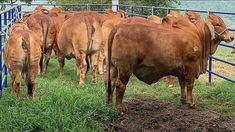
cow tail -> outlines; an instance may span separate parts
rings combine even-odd
[[[26,40],[22,37],[21,36],[20,41],[21,45],[24,52],[26,54],[23,60],[23,73],[26,73],[27,76],[28,69],[30,66],[30,55],[31,57],[30,51],[30,41],[28,41],[29,44],[27,44]]]
[[[117,26],[115,26],[112,30],[109,36],[108,40],[107,51],[108,49],[107,59],[108,63],[107,61],[108,67],[108,76],[107,89],[108,97],[110,97],[112,92],[111,76],[111,60],[112,50],[112,46],[113,40],[117,31]]]
[[[92,24],[89,28],[87,24],[88,39],[89,47],[89,51],[92,50],[93,42],[93,37],[95,32],[95,28]],[[91,62],[92,64],[91,60],[91,56],[89,53],[86,58],[87,66],[86,74],[87,74],[91,66]]]
[[[42,46],[42,50],[40,62],[40,67],[41,73],[43,70],[43,63],[44,55],[46,51],[46,47],[48,32],[48,28],[49,28],[47,23],[45,22],[43,22],[41,23],[42,27],[42,31],[43,39]]]

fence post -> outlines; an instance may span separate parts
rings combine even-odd
[[[211,84],[212,82],[212,59],[210,54],[209,57],[209,74],[208,83]]]
[[[0,59],[0,68],[1,66],[0,71],[0,98],[2,95],[2,16],[0,13],[0,54],[1,52]]]
[[[144,15],[144,7],[141,7],[141,15]]]
[[[155,10],[153,5],[152,7],[152,15],[156,14],[155,13]]]
[[[134,8],[135,7],[131,6],[131,16],[133,16],[134,12]]]

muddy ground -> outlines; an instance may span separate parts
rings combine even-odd
[[[129,98],[124,101],[124,109],[125,115],[122,117],[118,117],[112,122],[105,125],[104,131],[124,131],[128,132],[137,131],[143,131],[148,132],[152,131],[167,132],[179,131],[181,132],[185,131],[196,132],[202,131],[203,132],[235,132],[235,117],[231,117],[225,116],[213,111],[207,110],[203,108],[198,107],[195,109],[188,109],[187,106],[181,105],[176,105],[161,101],[154,100],[149,97],[136,97],[134,98]]]

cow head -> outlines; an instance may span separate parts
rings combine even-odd
[[[201,19],[200,14],[195,12],[189,11],[188,10],[185,14],[186,18],[187,18],[193,23],[194,23]]]
[[[38,6],[34,9],[33,13],[39,13],[48,14],[50,12],[48,10],[41,5]]]
[[[13,23],[13,24],[10,28],[8,34],[10,35],[13,31],[22,30],[28,30],[29,29],[26,23],[21,20],[17,20],[17,21]]]
[[[234,37],[233,37],[231,32],[229,32],[223,20],[218,16],[212,13],[208,13],[210,14],[208,15],[205,21],[207,25],[208,26],[211,33],[211,41],[212,39],[214,43],[215,44],[211,45],[211,51],[212,55],[216,50],[219,42],[224,41],[228,43],[234,40]]]
[[[231,32],[229,32],[223,20],[218,16],[212,13],[209,13],[209,14],[206,19],[206,21],[210,22],[212,25],[214,29],[215,37],[219,38],[220,40],[221,41],[230,42],[234,40],[234,37],[233,37]]]

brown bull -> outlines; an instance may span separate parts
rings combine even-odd
[[[72,17],[65,21],[61,28],[57,39],[58,47],[60,51],[62,54],[61,58],[59,58],[60,66],[60,71],[63,75],[64,61],[65,56],[67,59],[74,58],[76,59],[77,71],[77,75],[78,73],[80,77],[79,80],[79,84],[83,86],[84,82],[86,69],[87,62],[86,64],[86,56],[91,55],[93,77],[91,82],[96,83],[96,74],[98,55],[102,41],[102,34],[101,27],[99,23],[94,17],[90,16],[85,13],[83,14],[81,13],[80,15],[76,14],[78,15]]]
[[[41,55],[41,50],[40,46],[41,42],[39,37],[32,31],[29,30],[26,24],[27,23],[19,22],[15,22],[17,23],[13,24],[10,30],[10,36],[7,42],[6,46],[3,51],[4,61],[9,71],[11,77],[12,83],[12,90],[18,97],[20,93],[20,78],[21,74],[25,74],[26,76],[26,81],[28,89],[28,95],[32,97],[33,97],[35,89],[35,82],[36,76],[39,70],[39,63]]]
[[[55,39],[56,32],[54,24],[51,18],[45,14],[39,13],[33,13],[25,20],[30,30],[34,31],[40,38],[42,42],[41,44],[42,50],[42,51],[45,55],[45,66],[43,69],[43,56],[42,54],[42,58],[40,62],[40,67],[41,73],[46,73],[48,68],[48,64],[50,59],[50,56],[52,52],[52,49]]]
[[[194,107],[192,94],[193,86],[195,79],[199,77],[199,75],[206,72],[208,57],[209,53],[214,54],[220,41],[224,41],[229,42],[233,40],[230,33],[227,29],[222,19],[213,14],[210,14],[205,21],[200,21],[195,24],[189,23],[186,18],[179,17],[172,25],[172,27],[167,27],[159,25],[154,26],[139,24],[121,24],[118,28],[113,29],[109,37],[108,50],[108,77],[106,94],[107,96],[107,103],[112,105],[112,94],[114,89],[116,88],[116,107],[119,114],[122,114],[122,102],[125,90],[130,77],[133,74],[140,80],[148,84],[156,83],[161,78],[167,75],[177,76],[181,87],[181,103],[187,103],[190,107]],[[186,85],[187,89],[184,89]]]

